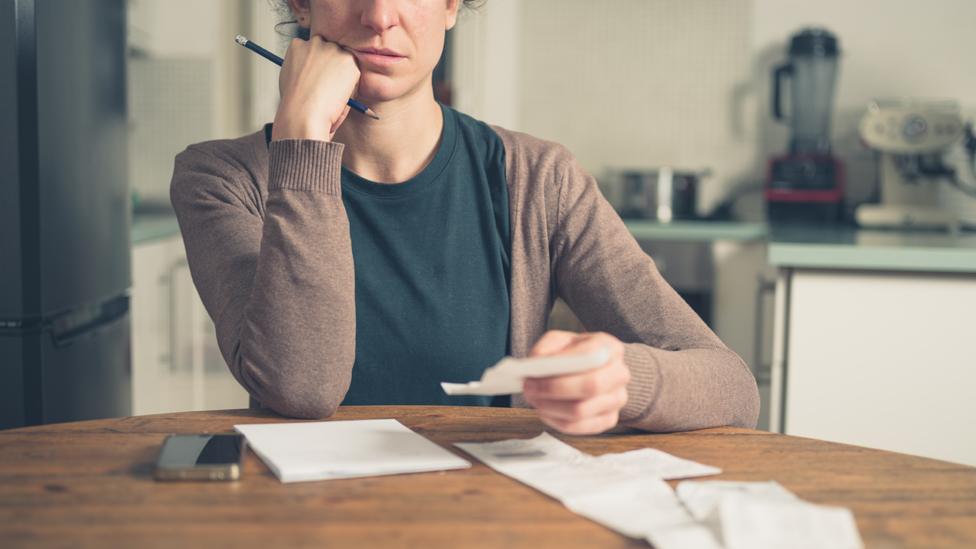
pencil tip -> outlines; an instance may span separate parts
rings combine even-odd
[[[239,44],[243,46],[247,44],[248,40],[247,38],[242,35],[239,34],[235,36],[235,41]]]
[[[374,119],[379,120],[380,118],[371,108],[367,108],[365,114],[370,117]]]

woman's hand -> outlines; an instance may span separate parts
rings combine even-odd
[[[620,411],[627,402],[627,384],[630,379],[630,372],[623,360],[624,344],[614,336],[604,333],[577,333],[552,330],[543,335],[530,351],[531,357],[585,354],[606,346],[610,351],[610,359],[603,366],[581,373],[541,378],[525,379],[523,394],[529,404],[535,408],[544,423],[560,431],[571,434],[593,434],[600,433],[616,426]]]
[[[329,42],[314,34],[308,41],[293,39],[287,51],[279,78],[281,99],[272,128],[272,140],[287,139],[310,139],[330,141],[350,110],[347,104],[348,99],[354,96],[359,82],[360,72],[355,56],[335,43]]]

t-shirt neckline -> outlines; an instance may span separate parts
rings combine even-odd
[[[441,134],[434,157],[418,174],[404,182],[396,183],[380,183],[365,178],[342,166],[342,189],[383,198],[397,198],[407,196],[433,187],[447,167],[454,155],[457,141],[457,121],[451,109],[438,102],[442,115],[443,124]]]

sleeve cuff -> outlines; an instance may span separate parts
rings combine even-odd
[[[625,344],[624,355],[624,361],[630,371],[631,379],[627,386],[628,400],[625,406],[619,411],[619,423],[631,423],[641,421],[649,415],[660,388],[660,372],[658,363],[653,355],[645,345],[635,343]]]
[[[284,139],[270,142],[269,147],[269,174],[268,189],[288,189],[304,191],[317,191],[337,195],[341,194],[341,164],[344,144],[334,142],[305,139]]]

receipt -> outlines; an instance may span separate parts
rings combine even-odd
[[[458,447],[497,471],[515,479],[559,501],[574,512],[630,537],[643,538],[651,528],[697,528],[691,516],[680,503],[664,478],[681,478],[717,474],[720,470],[654,450],[644,449],[595,457],[580,451],[548,434],[544,433],[532,439],[514,439],[489,443],[455,443]],[[707,540],[712,535],[702,528],[697,534]],[[676,476],[663,478],[662,473]]]
[[[480,380],[466,383],[440,383],[447,395],[477,395],[490,396],[522,393],[524,379],[532,377],[544,377],[577,373],[596,368],[605,364],[610,358],[609,349],[602,348],[597,351],[582,355],[521,358],[507,357],[485,370]]]
[[[788,547],[802,549],[859,549],[863,547],[852,513],[846,508],[817,505],[801,500],[776,482],[684,481],[677,486],[677,497],[697,520],[711,530],[715,538],[721,541],[723,547],[729,549],[759,549]]]
[[[718,481],[698,482],[689,482],[678,483],[677,496],[696,519],[704,521],[711,515],[723,497],[732,494],[745,494],[758,498],[790,502],[799,501],[797,497],[775,481],[761,482]]]
[[[682,481],[675,492],[664,480],[718,474],[722,470],[648,448],[596,457],[584,453],[544,432],[533,439],[514,439],[488,443],[459,443],[455,445],[500,473],[515,479],[559,501],[571,511],[629,537],[646,539],[657,549],[758,549],[786,547],[812,549],[826,548],[859,549],[863,548],[852,513],[844,508],[816,505],[803,501],[775,482]]]

